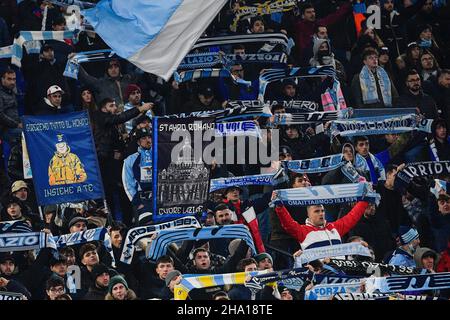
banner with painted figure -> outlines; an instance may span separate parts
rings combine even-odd
[[[23,116],[25,138],[33,174],[33,181],[39,205],[45,205],[105,198],[89,119],[87,111],[81,111],[62,115],[40,116]]]
[[[166,221],[185,216],[199,214],[203,211],[203,206],[207,199],[209,191],[210,169],[203,161],[203,151],[209,143],[202,140],[207,129],[215,132],[214,119],[193,117],[187,118],[164,118],[154,117],[153,122],[153,142],[154,146],[153,161],[153,189],[156,194],[153,198],[153,216],[154,222]]]

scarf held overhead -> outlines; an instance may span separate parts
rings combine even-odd
[[[175,242],[187,240],[221,239],[241,239],[245,241],[251,249],[254,255],[256,252],[252,237],[247,227],[241,224],[236,224],[234,225],[229,225],[218,227],[205,227],[200,229],[194,228],[188,228],[177,230],[163,230],[159,232],[157,237],[152,241],[148,258],[153,261],[156,261],[161,256],[166,254],[168,245]]]
[[[343,184],[318,186],[292,189],[283,189],[277,190],[277,197],[274,202],[276,204],[285,204],[291,206],[300,206],[337,204],[360,201],[376,202],[380,200],[380,195],[372,191],[368,187],[368,183],[363,182],[359,183]]]
[[[27,233],[16,233],[0,234],[0,252],[19,251],[24,251],[40,249],[45,248],[51,248],[56,249],[56,245],[52,237],[46,233],[42,232],[31,232]]]
[[[416,114],[408,114],[410,115],[388,116],[382,116],[362,118],[345,119],[332,121],[331,128],[332,137],[339,135],[345,137],[351,136],[368,135],[393,134],[413,131],[416,130],[427,132],[431,132],[431,121],[427,119],[418,120]]]
[[[282,165],[284,165],[286,169],[298,173],[314,173],[327,172],[338,168],[344,165],[343,158],[342,154],[337,154],[329,156],[315,158],[300,160],[282,161]]]
[[[200,228],[201,226],[197,220],[193,217],[184,217],[175,220],[159,224],[145,226],[132,228],[128,231],[124,241],[124,243],[120,259],[120,261],[127,264],[131,264],[135,250],[135,247],[138,241],[144,238],[149,238],[157,232],[168,229],[176,229],[180,228],[191,227]]]
[[[329,257],[344,256],[349,255],[358,255],[370,257],[371,256],[370,252],[368,248],[359,243],[347,243],[345,244],[334,245],[316,248],[304,250],[302,254],[298,257],[296,257],[295,264],[296,267],[300,267],[304,264],[308,263],[314,260],[321,259]]]

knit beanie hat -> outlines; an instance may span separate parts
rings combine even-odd
[[[408,244],[414,240],[418,238],[419,238],[419,234],[417,230],[413,228],[406,226],[400,226],[399,231],[399,236],[401,244],[404,245]]]
[[[122,283],[128,291],[128,285],[126,281],[122,276],[118,275],[115,276],[110,279],[108,290],[108,293],[112,294],[113,287],[117,284]]]
[[[256,261],[258,263],[265,259],[266,258],[268,258],[271,262],[273,265],[273,259],[270,254],[269,254],[265,252],[264,252],[262,253],[261,253],[255,256],[254,258]]]

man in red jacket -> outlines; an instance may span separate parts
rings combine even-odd
[[[301,55],[305,48],[309,46],[311,42],[311,37],[314,33],[314,30],[317,25],[319,25],[327,27],[338,22],[344,18],[346,14],[351,13],[351,2],[349,2],[344,4],[335,12],[325,17],[320,19],[316,19],[315,7],[311,4],[306,4],[302,7],[301,12],[301,19],[295,23],[296,41],[297,52]]]
[[[325,211],[323,205],[312,205],[307,207],[307,215],[306,224],[302,225],[293,220],[286,208],[282,205],[276,205],[275,210],[285,231],[294,238],[301,244],[302,250],[332,245],[342,244],[341,237],[348,233],[357,223],[363,215],[369,204],[364,201],[359,201],[348,214],[332,223],[327,223],[325,219]],[[276,192],[273,192],[272,200],[276,198]]]

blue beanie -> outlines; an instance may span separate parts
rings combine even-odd
[[[419,235],[418,231],[414,228],[413,228],[406,226],[400,226],[399,231],[399,236],[401,244],[404,245],[408,244],[419,237]]]

